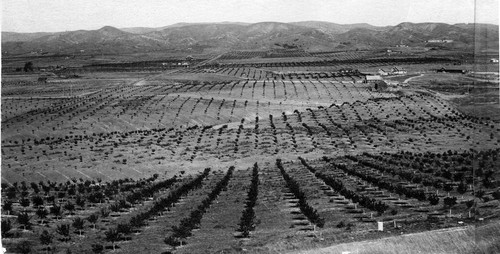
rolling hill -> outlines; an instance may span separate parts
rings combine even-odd
[[[309,51],[343,49],[385,48],[400,44],[415,46],[424,46],[443,47],[451,49],[472,49],[475,41],[478,49],[498,50],[498,26],[486,24],[460,24],[452,25],[441,23],[411,23],[405,22],[394,26],[378,27],[367,24],[357,24],[343,25],[326,22],[310,21],[292,23],[264,22],[251,24],[230,22],[210,23],[179,23],[164,27],[156,28],[137,27],[120,29],[108,26],[95,30],[83,30],[55,33],[39,33],[29,34],[2,32],[2,54],[7,55],[24,54],[32,52],[45,53],[73,53],[78,52],[116,54],[159,51],[164,50],[182,50],[191,49],[200,50],[209,49],[213,51],[240,50],[264,50],[274,48],[297,48]],[[429,45],[428,40],[441,40],[443,39],[454,41],[445,45]]]
[[[365,28],[370,30],[379,31],[386,29],[386,27],[380,27],[371,25],[366,23],[348,24],[338,24],[329,22],[315,21],[304,21],[300,22],[294,22],[290,24],[312,28],[319,30],[325,33],[333,35],[338,34],[344,33],[356,28]]]
[[[181,27],[189,26],[193,25],[214,24],[231,24],[244,25],[248,25],[248,23],[238,22],[226,22],[206,23],[193,23],[179,22],[181,23],[176,23],[171,25],[160,27],[155,28],[145,27],[137,27],[123,28],[119,28],[120,30],[131,33],[138,34],[145,34],[156,31],[160,31],[168,28]]]
[[[54,34],[52,33],[45,32],[33,33],[26,33],[6,32],[2,32],[1,36],[2,42],[17,42],[30,41],[47,35]]]

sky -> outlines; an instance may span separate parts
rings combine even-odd
[[[284,22],[307,21],[325,21],[342,24],[363,23],[379,26],[396,25],[402,22],[441,22],[450,24],[461,23],[484,23],[499,24],[499,0],[339,0],[126,0],[0,0],[2,11],[1,30],[15,32],[48,32],[69,31],[82,29],[87,30],[98,29],[107,25],[120,28],[129,27],[161,27],[180,22],[218,22],[225,21],[254,23],[268,21]]]

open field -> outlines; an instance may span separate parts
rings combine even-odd
[[[121,63],[133,61],[156,61],[177,59],[181,58],[184,59],[186,55],[190,55],[197,59],[209,59],[215,56],[215,54],[201,54],[200,52],[190,51],[181,52],[177,51],[173,51],[171,52],[163,52],[141,53],[116,55],[104,54],[68,54],[46,55],[28,55],[30,54],[2,58],[2,65],[4,70],[15,70],[15,68],[23,67],[26,60],[29,59],[37,64],[37,67],[44,68],[51,66],[62,65],[68,67],[78,67],[95,64],[108,63]]]
[[[2,243],[10,253],[24,253],[28,247],[35,253],[63,253],[70,249],[73,253],[239,253],[329,252],[392,253],[429,252],[430,248],[446,253],[495,253],[498,236],[490,233],[498,229],[500,186],[500,130],[497,74],[436,74],[434,70],[457,62],[452,53],[397,58],[378,51],[310,52],[289,50],[285,51],[239,51],[201,57],[197,65],[150,72],[141,70],[107,71],[75,67],[79,77],[67,78],[50,77],[47,83],[37,82],[37,74],[6,73],[2,75],[2,161]],[[386,90],[365,82],[365,74],[393,66],[405,67],[407,75],[384,77],[390,85]],[[383,222],[385,232],[377,231],[377,222]],[[442,241],[447,243],[439,248],[435,244]]]
[[[460,111],[466,114],[484,118],[494,119],[496,121],[500,120],[500,98],[498,74],[494,75],[490,74],[479,74],[472,73],[466,75],[458,74],[426,73],[415,77],[408,81],[409,84],[436,92],[441,97],[450,99],[451,103]]]

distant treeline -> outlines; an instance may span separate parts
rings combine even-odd
[[[434,57],[421,57],[419,58],[385,58],[363,59],[330,60],[319,61],[289,62],[258,63],[225,64],[216,64],[213,66],[206,65],[203,67],[223,67],[230,68],[253,67],[284,67],[307,66],[330,66],[335,65],[358,64],[375,64],[379,65],[408,64],[416,64],[439,63],[459,63],[461,62],[455,59]]]
[[[83,66],[84,68],[91,67],[101,67],[118,68],[141,67],[155,67],[174,66],[191,65],[203,61],[203,59],[170,59],[166,60],[146,61],[133,62],[113,63],[98,63],[89,65],[85,65]]]

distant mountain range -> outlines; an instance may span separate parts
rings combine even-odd
[[[452,25],[441,23],[402,23],[395,26],[378,27],[367,24],[338,24],[326,22],[308,21],[291,23],[265,22],[252,24],[232,22],[208,23],[179,23],[168,26],[156,28],[139,27],[127,28],[118,28],[107,26],[97,30],[82,30],[52,33],[24,33],[2,32],[2,55],[12,55],[32,53],[41,54],[99,53],[110,54],[118,54],[140,52],[150,52],[166,50],[190,50],[198,52],[205,51],[219,52],[230,50],[263,50],[281,48],[290,49],[294,48],[310,51],[316,51],[346,49],[368,49],[390,47],[401,44],[412,46],[428,46],[470,50],[475,47],[484,50],[498,50],[499,25],[483,24],[456,24]],[[427,42],[434,40],[448,40],[445,42]]]

